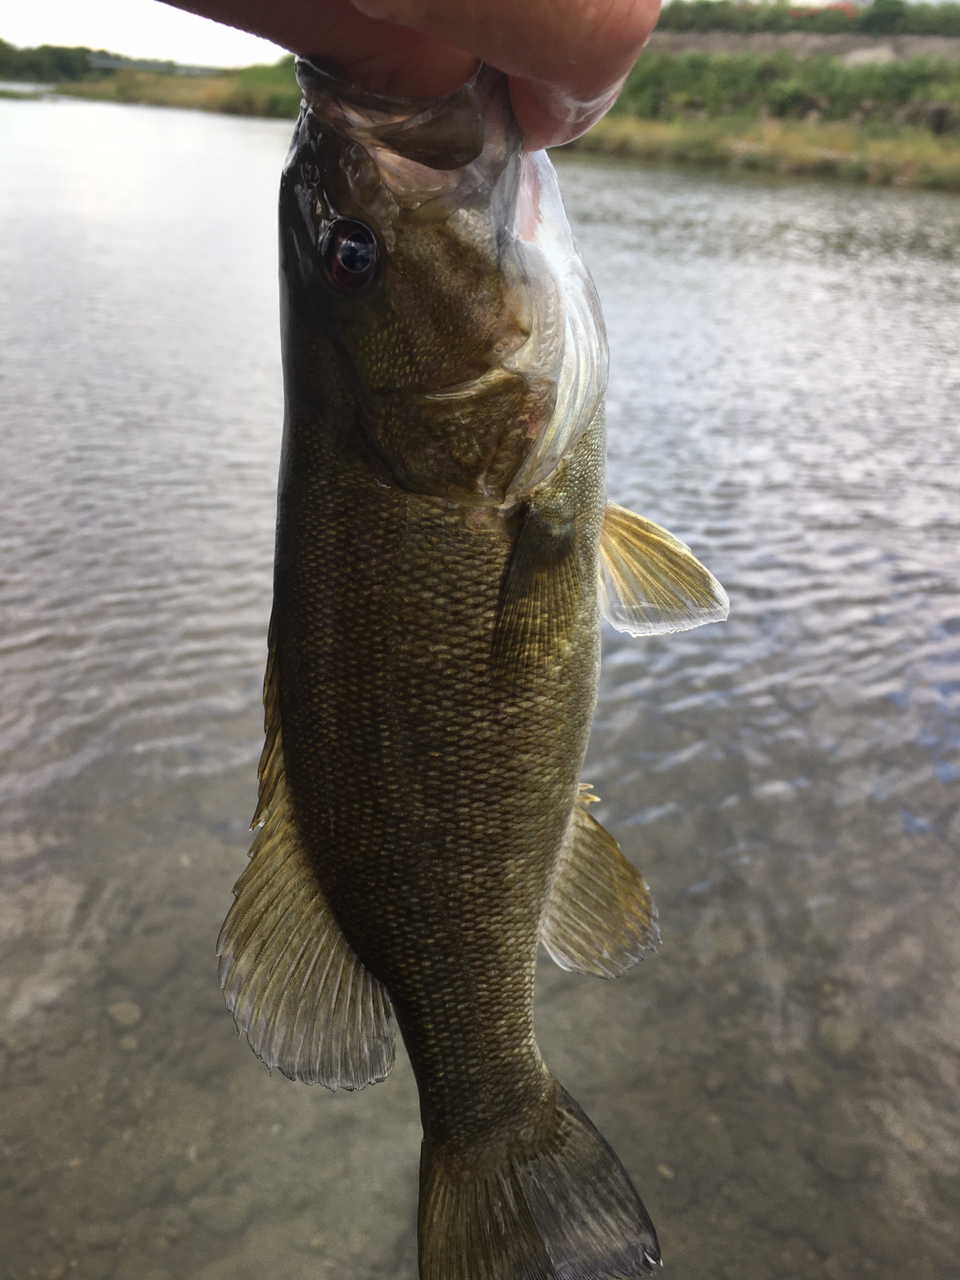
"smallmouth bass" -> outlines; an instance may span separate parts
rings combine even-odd
[[[544,1064],[533,1035],[533,984],[538,940],[562,967],[612,978],[657,943],[656,913],[644,881],[592,815],[580,774],[598,687],[600,613],[634,635],[681,629],[726,616],[725,593],[679,540],[605,499],[603,396],[608,358],[599,303],[566,221],[554,173],[545,153],[522,154],[503,75],[486,68],[451,98],[411,101],[358,89],[304,58],[296,65],[305,100],[282,177],[280,207],[285,417],[256,840],[219,940],[221,985],[238,1025],[262,1060],[292,1078],[355,1090],[389,1074],[399,1026],[418,1082],[423,1126],[419,1236],[422,1280],[622,1280],[649,1272],[660,1259],[655,1229],[616,1155]]]

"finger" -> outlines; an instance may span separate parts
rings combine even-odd
[[[551,141],[567,140],[581,132],[608,109],[656,23],[660,0],[459,0],[454,5],[448,0],[352,0],[356,8],[366,16],[427,33],[457,49],[464,49],[513,76],[514,107],[528,144],[547,138]]]
[[[585,132],[611,108],[622,87],[625,76],[592,100],[579,100],[552,85],[511,77],[509,81],[512,107],[527,151],[559,145],[571,141]]]
[[[170,5],[257,34],[298,54],[318,56],[336,66],[346,78],[376,90],[410,96],[440,96],[454,92],[475,72],[477,56],[451,45],[431,32],[411,29],[364,15],[348,0],[164,0]]]

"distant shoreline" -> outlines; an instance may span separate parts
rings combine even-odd
[[[880,128],[853,120],[786,119],[686,112],[670,118],[644,118],[625,109],[603,119],[589,133],[564,151],[604,153],[646,163],[696,165],[893,186],[960,192],[960,137],[953,133],[940,136],[909,123]],[[294,119],[301,99],[288,62],[272,67],[254,67],[207,76],[179,76],[166,73],[125,69],[91,82],[62,83],[51,88],[59,95],[123,103],[173,107],[247,116]],[[713,33],[727,39],[750,40],[722,33]],[[676,41],[681,33],[663,33]],[[831,37],[845,41],[856,37]]]
[[[100,79],[73,83],[66,82],[53,86],[57,95],[128,104],[153,105],[247,116],[295,119],[299,111],[301,93],[294,77],[291,58],[289,67],[282,63],[272,67],[254,67],[207,76],[181,76],[165,73],[124,69]]]
[[[695,165],[806,178],[817,177],[859,183],[960,193],[960,139],[935,137],[928,131],[906,125],[881,138],[855,123],[772,120],[733,122],[726,120],[646,120],[627,115],[606,116],[588,134],[562,150],[605,154],[649,163]]]

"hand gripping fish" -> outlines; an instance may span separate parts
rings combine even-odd
[[[355,1090],[390,1072],[399,1025],[419,1084],[423,1127],[419,1237],[422,1280],[624,1280],[652,1270],[660,1255],[653,1225],[616,1155],[544,1064],[533,1035],[534,968],[538,941],[563,968],[612,978],[657,942],[655,909],[642,879],[588,809],[593,797],[579,778],[597,693],[600,614],[634,635],[682,629],[727,616],[724,591],[683,544],[652,523],[604,501],[604,396],[607,354],[599,303],[564,216],[555,174],[544,152],[523,155],[503,76],[486,68],[451,98],[411,101],[351,87],[309,60],[298,61],[304,104],[281,180],[280,220],[286,408],[257,835],[218,943],[226,1002],[261,1060],[292,1078]]]

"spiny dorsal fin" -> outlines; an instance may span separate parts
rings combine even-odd
[[[600,605],[602,614],[616,629],[636,636],[688,630],[707,623],[727,619],[730,602],[721,585],[695,557],[686,545],[660,526],[612,503],[607,503],[600,546]]]
[[[560,859],[551,895],[541,923],[540,936],[545,948],[560,967],[604,977],[616,977],[637,963],[645,950],[654,950],[659,940],[656,909],[643,879],[621,852],[616,841],[586,810],[597,799],[583,784],[574,806],[570,833]]]
[[[327,903],[301,839],[290,806],[284,766],[273,630],[264,691],[267,736],[260,762],[260,799],[255,822],[263,822],[251,849],[251,862],[235,886],[235,899],[222,928],[218,944],[220,982],[228,1006],[258,1057],[290,1078],[334,1088],[357,1089],[386,1078],[394,1062],[396,1026],[389,996],[352,950]]]
[[[581,573],[573,518],[549,514],[532,506],[526,510],[512,556],[503,580],[492,648],[492,664],[499,677],[507,682],[522,681],[538,670],[544,671],[565,654],[570,626],[576,617],[582,598]]]

